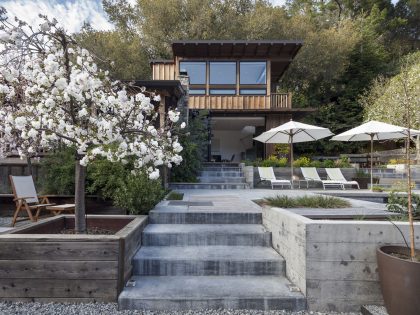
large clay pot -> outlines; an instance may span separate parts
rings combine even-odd
[[[384,246],[377,249],[378,268],[381,287],[384,303],[389,315],[420,315],[420,262],[415,262],[399,258],[388,253],[392,253],[409,254],[409,249],[405,247],[395,246]],[[417,255],[420,254],[420,250],[417,250]]]

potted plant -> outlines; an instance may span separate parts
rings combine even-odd
[[[361,189],[366,189],[368,188],[368,184],[370,184],[370,174],[365,172],[364,171],[359,169],[359,170],[356,171],[356,175],[351,179],[358,182]],[[373,179],[373,183],[376,184],[380,183],[379,182],[379,178],[375,177]]]

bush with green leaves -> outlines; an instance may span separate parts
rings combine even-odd
[[[103,198],[111,200],[115,206],[120,207],[129,213],[134,214],[145,214],[155,206],[158,202],[164,198],[166,192],[163,188],[160,180],[150,180],[145,174],[137,175],[133,175],[130,171],[129,164],[125,165],[117,162],[110,162],[104,159],[98,159],[90,164],[87,169],[87,178],[86,189],[88,193],[98,195]],[[41,191],[46,194],[74,194],[75,167],[74,156],[75,152],[71,147],[48,154],[41,162],[41,175],[38,182]]]
[[[265,167],[286,167],[288,163],[288,161],[286,157],[279,158],[273,155],[271,155],[266,159],[261,161],[258,166]]]
[[[205,111],[201,111],[191,118],[188,125],[183,134],[179,135],[179,141],[183,148],[181,155],[183,160],[179,165],[172,168],[170,172],[170,176],[171,182],[199,182],[197,177],[202,167],[202,163],[204,159],[204,154],[207,149],[207,129],[204,122],[207,112]]]
[[[388,197],[387,209],[389,211],[401,214],[403,219],[408,219],[408,198],[407,194],[402,194],[392,190]],[[420,194],[412,194],[412,210],[414,219],[420,219]]]
[[[310,158],[303,156],[301,157],[300,157],[293,162],[293,166],[296,167],[307,167],[311,166],[311,162]]]
[[[75,180],[75,163],[74,159],[75,153],[75,149],[68,147],[49,154],[42,159],[40,165],[40,175],[37,182],[37,186],[39,190],[43,194],[72,195],[74,194]]]

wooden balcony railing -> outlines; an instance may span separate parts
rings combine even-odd
[[[189,96],[189,109],[229,110],[278,110],[291,108],[291,93],[277,93],[269,95],[245,95],[217,95]]]

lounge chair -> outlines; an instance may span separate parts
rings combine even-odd
[[[359,190],[360,188],[360,187],[357,181],[348,181],[343,175],[340,169],[338,168],[326,168],[326,171],[329,179],[332,180],[341,182],[343,185],[343,189],[345,189],[345,185],[349,185],[351,186],[356,185]]]
[[[282,186],[290,186],[290,188],[292,188],[292,184],[290,180],[278,179],[276,179],[273,168],[271,167],[258,167],[258,170],[261,181],[269,181],[273,190],[275,185]]]
[[[307,184],[307,188],[309,188],[309,182],[319,182],[322,184],[324,191],[326,187],[332,187],[330,186],[337,187],[337,186],[344,190],[344,185],[340,181],[332,180],[323,180],[320,178],[318,173],[315,167],[301,167],[301,171],[304,178],[304,180],[300,180],[299,183],[299,189],[300,187],[300,182],[305,180]]]
[[[20,211],[26,211],[30,220],[34,222],[37,221],[41,210],[48,210],[53,212],[53,214],[59,214],[57,207],[54,203],[50,203],[47,196],[38,196],[36,191],[32,176],[14,176],[10,175],[9,177],[11,184],[14,196],[14,200],[16,204],[16,210],[15,210],[12,222],[12,226],[14,226],[17,220]],[[68,204],[64,206],[64,211],[74,211],[74,204]],[[35,211],[35,214],[32,213]]]

